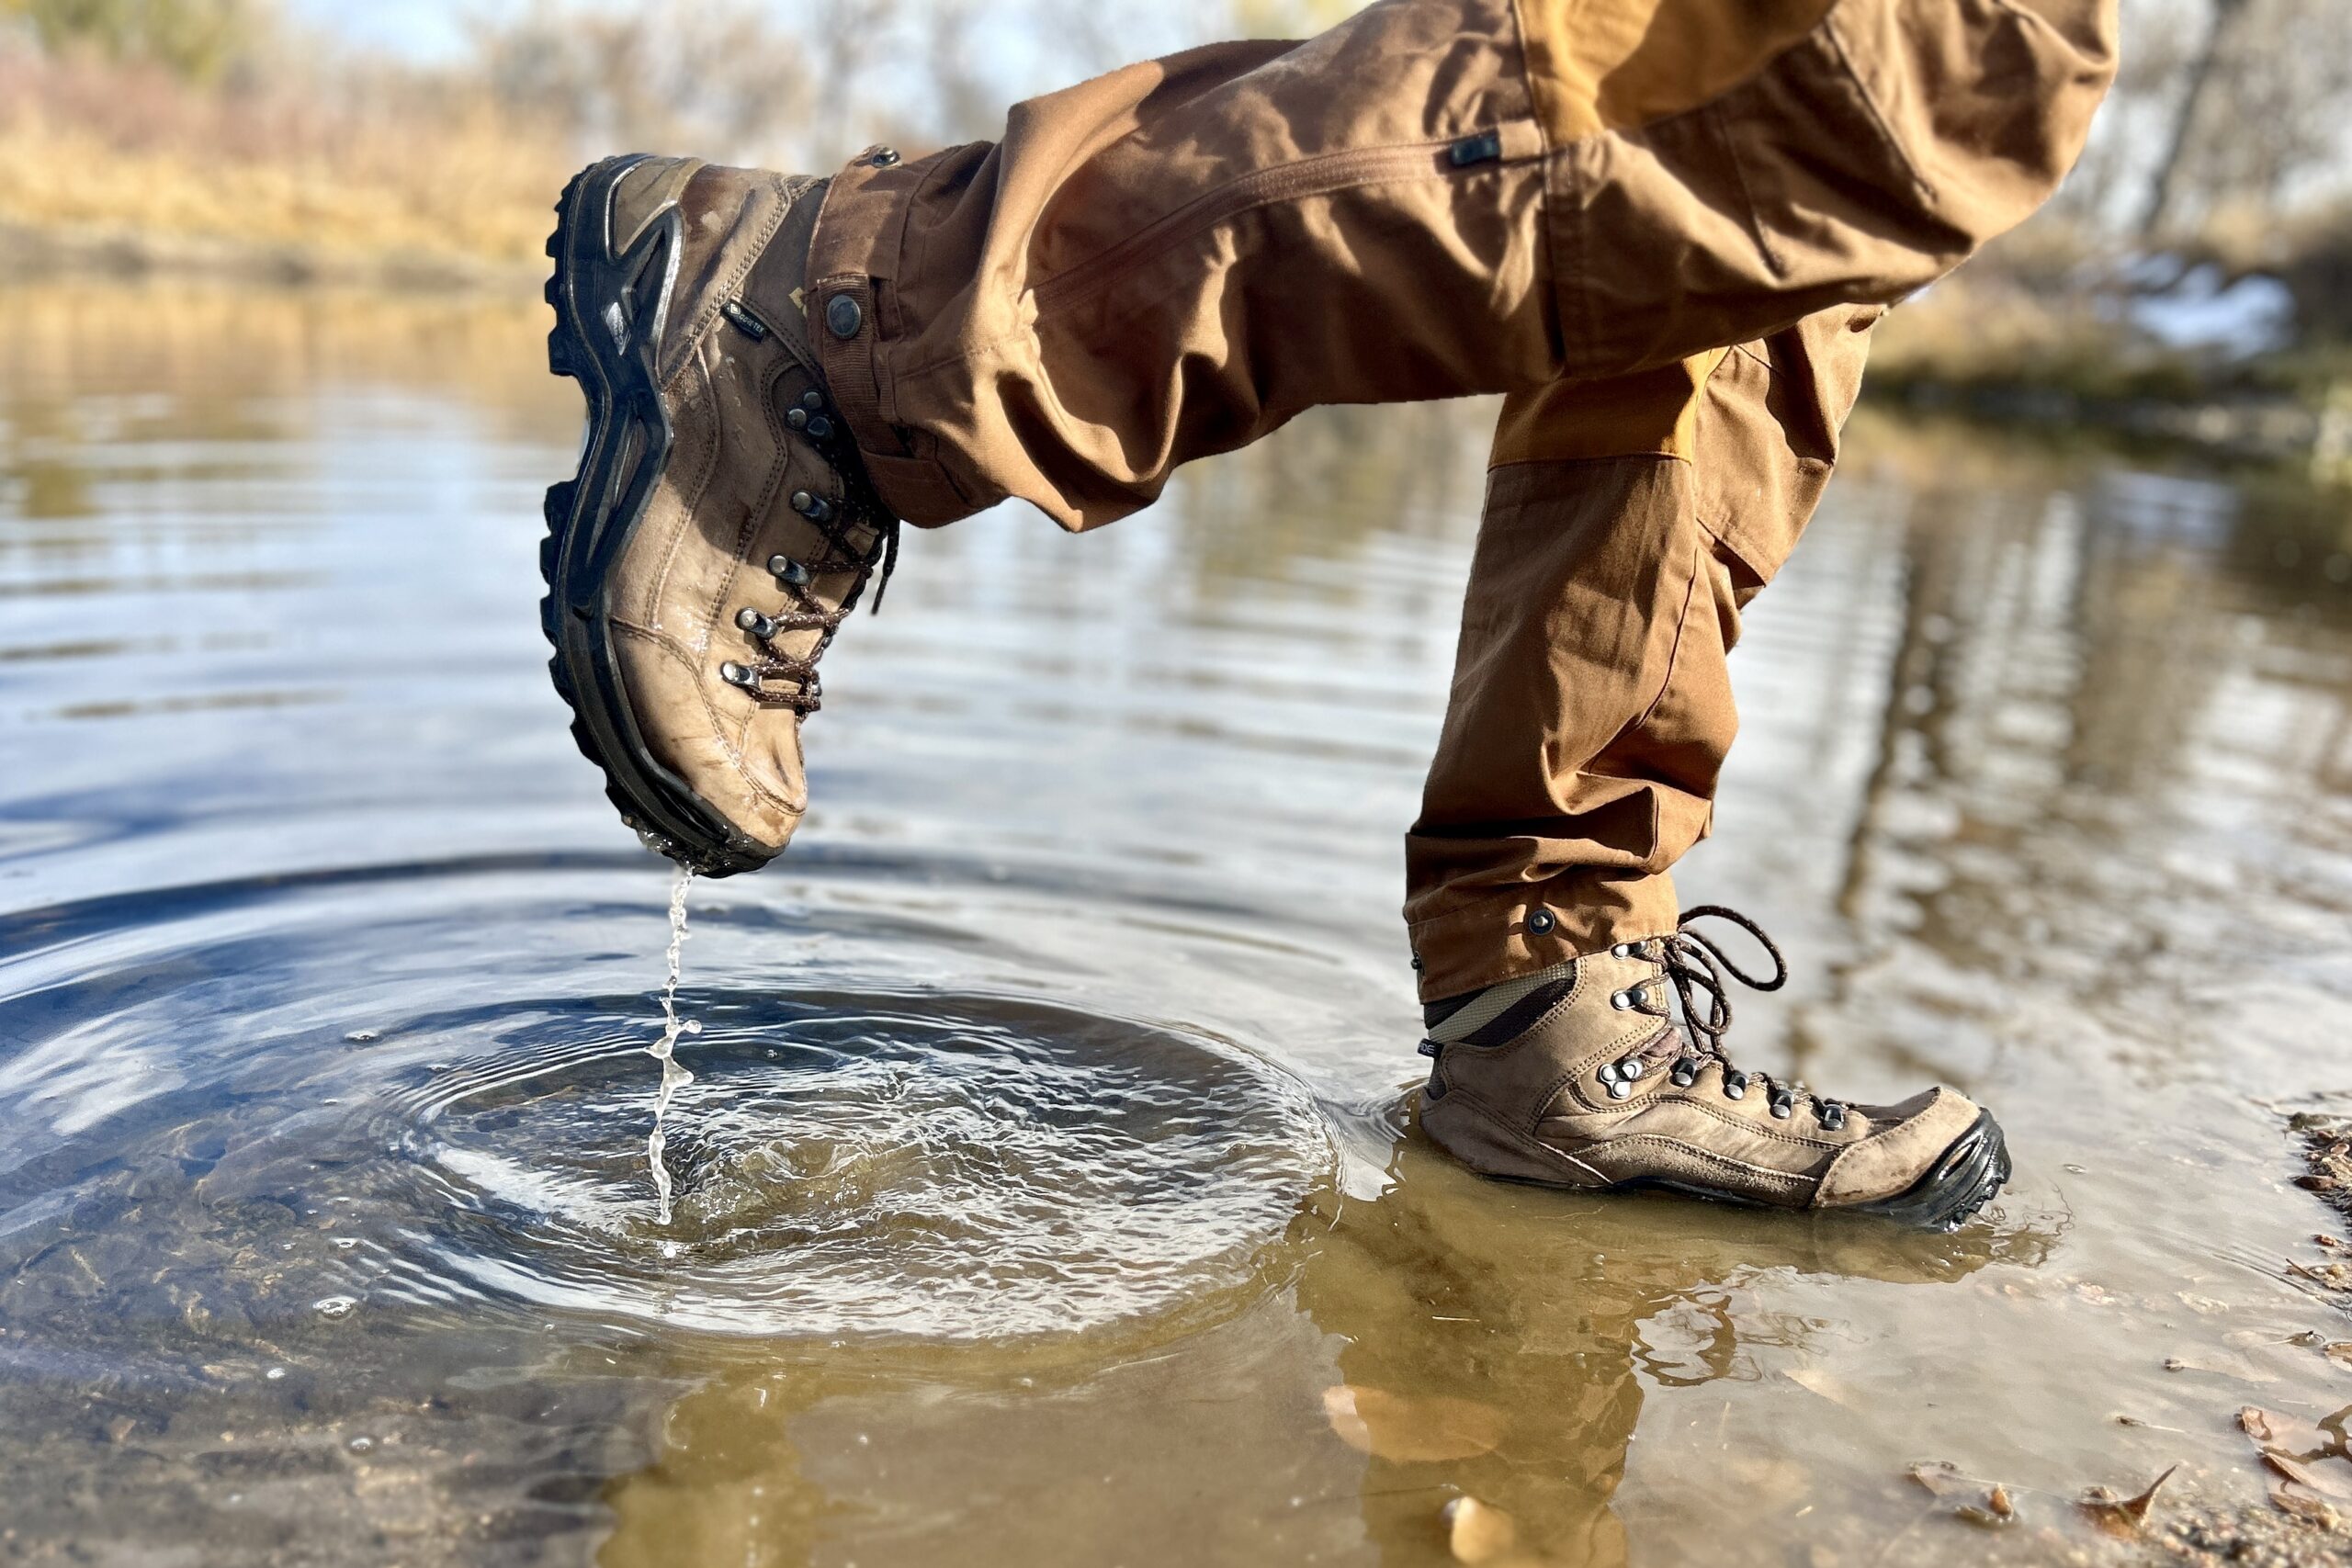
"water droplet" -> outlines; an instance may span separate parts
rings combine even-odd
[[[347,1445],[350,1450],[356,1453],[366,1453],[374,1448],[374,1440],[370,1438],[363,1435],[351,1438]]]
[[[281,1366],[275,1366],[266,1370],[264,1375],[267,1381],[280,1381],[286,1376],[286,1369]]]
[[[359,1305],[356,1298],[345,1295],[331,1295],[312,1303],[313,1310],[329,1319],[338,1319],[347,1315]]]
[[[344,1037],[346,1042],[362,1043],[374,1042],[379,1038],[379,1032],[372,1030],[360,1030],[348,1032]]]
[[[332,1239],[334,1247],[340,1250],[348,1250],[355,1247],[359,1244],[357,1238],[350,1237],[336,1237]]]

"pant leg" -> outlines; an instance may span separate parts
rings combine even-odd
[[[1654,372],[1595,382],[1566,382],[1505,400],[1468,586],[1450,705],[1419,819],[1407,837],[1407,911],[1424,1000],[1441,999],[1624,940],[1670,931],[1679,916],[1668,868],[1710,830],[1716,781],[1737,727],[1725,657],[1739,635],[1741,610],[1783,563],[1819,499],[1859,386],[1874,308],[1824,311],[1770,337]]]
[[[912,522],[936,525],[1018,495],[1074,529],[1147,505],[1178,463],[1246,444],[1309,405],[1532,390],[1556,380],[1610,378],[1768,335],[1838,304],[1887,302],[1938,276],[2043,199],[2075,156],[2112,69],[2113,0],[1382,0],[1311,41],[1217,45],[1125,69],[1012,108],[1003,139],[906,161],[875,149],[834,178],[813,240],[807,307],[827,379],[885,500]]]

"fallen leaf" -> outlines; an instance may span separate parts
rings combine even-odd
[[[1917,1463],[1908,1472],[1912,1479],[1939,1499],[1966,1498],[1955,1506],[1955,1516],[1975,1524],[1991,1527],[2007,1524],[2016,1517],[2015,1503],[2004,1485],[1966,1475],[1946,1461]]]
[[[2316,1464],[2274,1449],[2266,1448],[2261,1450],[2262,1461],[2278,1475],[2311,1490],[2344,1501],[2352,1502],[2352,1476],[2347,1476],[2339,1466]]]
[[[2268,1495],[2272,1504],[2281,1511],[2326,1529],[2334,1529],[2337,1521],[2337,1511],[2323,1498],[2290,1480],[2277,1477],[2270,1483]]]
[[[1457,1496],[1447,1503],[1441,1515],[1447,1527],[1450,1551],[1458,1562],[1476,1565],[1498,1562],[1514,1550],[1518,1540],[1515,1523],[1508,1514],[1470,1496]]]
[[[1491,1405],[1453,1397],[1404,1395],[1375,1388],[1340,1384],[1324,1391],[1326,1415],[1339,1438],[1368,1456],[1401,1462],[1420,1462],[1464,1459],[1492,1451],[1501,1442],[1503,1421],[1500,1412]]]
[[[2335,1438],[2311,1422],[2250,1404],[2241,1409],[2238,1419],[2242,1429],[2261,1447],[2280,1449],[2293,1455],[2312,1455],[2338,1449]]]
[[[2339,1341],[2327,1342],[2320,1347],[2323,1355],[2340,1365],[2352,1367],[2352,1341]]]
[[[2145,1520],[2159,1490],[2177,1470],[2177,1464],[2157,1476],[2141,1495],[2128,1499],[2119,1498],[2111,1489],[2098,1485],[2086,1491],[2077,1505],[2098,1527],[2109,1534],[2124,1537],[2135,1534]]]
[[[1948,1461],[1929,1461],[1913,1465],[1909,1477],[1939,1499],[1966,1492],[1984,1492],[1989,1490],[1989,1484],[1966,1475]]]

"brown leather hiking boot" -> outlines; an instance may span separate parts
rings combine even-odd
[[[1735,1202],[1799,1209],[1854,1209],[1940,1230],[1954,1229],[1991,1199],[2011,1173],[2002,1133],[1991,1114],[1948,1089],[1931,1089],[1892,1106],[1848,1105],[1735,1066],[1720,1043],[1731,1019],[1727,979],[1769,991],[1786,982],[1781,953],[1753,923],[1725,908],[1692,908],[1675,934],[1623,943],[1542,973],[1430,1007],[1423,1052],[1436,1059],[1420,1107],[1420,1124],[1432,1140],[1481,1174],[1576,1189],[1662,1189]],[[1776,965],[1769,979],[1747,976],[1690,923],[1709,916],[1732,919],[1761,941]]]
[[[639,155],[605,160],[575,177],[560,201],[547,296],[559,321],[549,339],[550,369],[580,381],[589,410],[578,474],[547,491],[543,615],[557,689],[574,711],[573,733],[628,823],[672,857],[712,875],[755,868],[782,850],[807,803],[799,722],[820,705],[816,664],[877,566],[888,580],[899,525],[872,491],[816,370],[801,298],[807,254],[826,185],[815,179]]]

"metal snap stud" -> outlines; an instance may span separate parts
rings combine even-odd
[[[1530,911],[1526,918],[1526,927],[1530,932],[1540,935],[1550,932],[1557,923],[1555,918],[1549,910],[1538,908]]]
[[[1615,1063],[1604,1063],[1596,1070],[1596,1079],[1604,1084],[1613,1084],[1619,1077],[1619,1070]]]
[[[1632,1084],[1621,1078],[1610,1084],[1609,1089],[1610,1099],[1621,1100],[1629,1098],[1634,1091]]]
[[[897,164],[900,160],[900,155],[895,149],[885,146],[876,149],[871,155],[869,162],[875,167],[888,167]]]
[[[1620,1076],[1628,1080],[1639,1080],[1646,1072],[1646,1063],[1638,1059],[1629,1058],[1618,1064]]]
[[[1628,958],[1635,955],[1635,950],[1633,943],[1617,943],[1611,950],[1612,955],[1621,958]]]
[[[806,409],[795,407],[786,412],[785,417],[787,426],[797,431],[804,429],[809,423],[809,414]]]
[[[830,438],[833,428],[829,419],[821,415],[815,415],[807,420],[806,432],[812,439],[821,441]]]
[[[863,310],[857,299],[851,295],[843,293],[833,296],[827,304],[825,317],[828,329],[838,339],[847,340],[857,335],[863,325]]]
[[[1636,999],[1634,992],[1621,990],[1611,994],[1610,1000],[1611,1007],[1618,1010],[1627,1010],[1633,1007]]]

